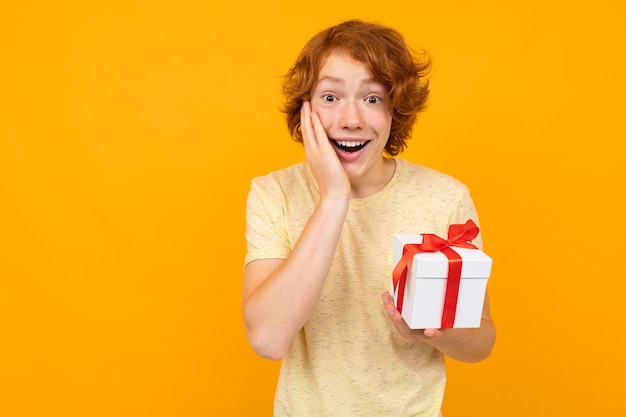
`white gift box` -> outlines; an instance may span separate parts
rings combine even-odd
[[[411,329],[441,328],[447,282],[449,260],[443,252],[420,252],[414,256],[412,261],[408,262],[402,309],[402,316]],[[462,266],[460,283],[456,307],[456,313],[453,328],[475,328],[480,326],[487,281],[491,273],[492,259],[479,249],[470,249],[451,246],[462,258]],[[422,235],[416,234],[395,234],[393,245],[393,264],[394,268],[402,256],[404,245],[409,244],[422,244]],[[398,307],[398,295],[392,279],[390,292],[393,296],[395,306]]]

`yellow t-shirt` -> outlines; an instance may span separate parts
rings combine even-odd
[[[434,233],[447,237],[448,225],[473,219],[478,225],[476,212],[467,187],[448,175],[396,158],[396,169],[390,182],[379,192],[366,198],[352,199],[330,271],[316,306],[307,322],[294,339],[282,364],[274,405],[275,416],[319,417],[326,416],[394,416],[439,416],[445,387],[445,370],[443,354],[427,344],[404,339],[398,335],[385,315],[381,294],[389,289],[392,269],[392,240],[395,233]],[[320,197],[316,183],[306,163],[301,163],[252,180],[247,203],[247,236],[248,248],[245,263],[259,259],[288,257]],[[480,235],[473,243],[481,246]]]

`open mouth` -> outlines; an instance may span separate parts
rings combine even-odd
[[[341,141],[333,140],[334,145],[339,149],[345,152],[349,153],[353,153],[358,151],[365,147],[370,141]]]

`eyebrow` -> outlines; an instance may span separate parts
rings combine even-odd
[[[318,84],[324,81],[328,81],[330,82],[342,84],[345,81],[340,78],[331,76],[321,76],[317,81]],[[383,84],[378,81],[374,77],[364,80],[364,84]]]

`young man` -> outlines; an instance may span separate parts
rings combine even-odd
[[[434,233],[446,236],[449,224],[479,221],[467,187],[448,175],[395,158],[405,147],[418,113],[423,109],[428,96],[428,84],[424,79],[430,63],[415,58],[396,29],[359,21],[348,21],[320,32],[310,40],[284,80],[285,108],[289,130],[296,141],[303,143],[308,161],[253,179],[247,203],[247,254],[242,298],[244,319],[251,347],[262,357],[283,361],[275,399],[275,416],[439,416],[445,385],[444,354],[461,361],[476,362],[488,357],[496,338],[486,299],[480,328],[410,330],[387,293],[392,267],[391,244],[395,233]],[[481,245],[480,235],[473,243]]]

